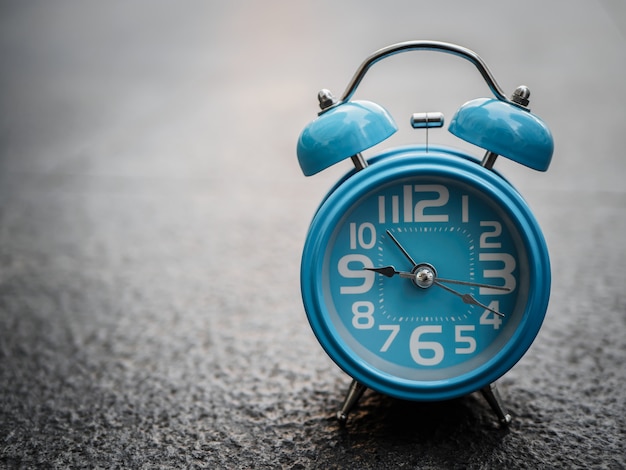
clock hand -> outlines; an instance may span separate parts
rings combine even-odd
[[[394,266],[386,266],[382,267],[376,268],[371,268],[365,267],[362,269],[376,272],[383,275],[387,277],[393,277],[394,275],[398,275],[403,278],[414,279],[415,275],[409,272],[401,272],[396,270]]]
[[[387,277],[392,277],[397,274],[400,274],[400,272],[396,271],[394,266],[385,266],[383,267],[373,268],[365,267],[362,269],[366,270],[373,271],[383,275]]]
[[[465,304],[475,305],[490,311],[495,314],[499,316],[504,317],[505,315],[483,304],[477,300],[470,294],[462,294],[442,284],[438,281],[434,281],[433,283],[438,286],[451,293],[460,297]]]
[[[436,277],[434,281],[445,283],[455,284],[485,288],[500,290],[508,292],[512,290],[507,287],[472,282],[455,280],[440,278]]]
[[[387,277],[393,277],[394,275],[398,275],[403,278],[415,279],[415,273],[397,271],[394,266],[383,266],[385,267],[371,268],[365,267],[362,269],[376,272]],[[471,286],[507,291],[511,289],[507,287],[498,286],[487,284],[447,279],[435,277],[433,280],[438,282]]]
[[[387,235],[389,236],[394,243],[400,250],[405,257],[410,261],[413,267],[417,266],[417,264],[403,247],[389,230],[386,230]]]
[[[465,304],[475,305],[490,311],[499,316],[504,317],[505,315],[481,303],[470,294],[463,294],[441,283],[443,282],[456,283],[466,285],[490,288],[509,290],[508,288],[477,283],[461,281],[457,281],[434,278],[432,283],[455,295],[459,296]],[[365,267],[362,269],[376,272],[387,277],[393,277],[394,275],[398,275],[404,278],[415,279],[415,274],[406,272],[399,272],[392,266],[383,266],[385,267],[373,268],[369,268]]]

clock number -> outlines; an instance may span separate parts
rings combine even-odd
[[[465,223],[469,222],[469,196],[467,195],[462,195],[462,222]]]
[[[480,249],[497,248],[501,248],[501,242],[493,241],[489,241],[489,239],[493,239],[500,236],[502,232],[502,227],[500,222],[494,221],[481,221],[480,224],[481,227],[490,227],[494,230],[483,232],[480,237]]]
[[[491,325],[495,330],[499,329],[502,322],[501,317],[493,313],[492,311],[485,309],[482,314],[479,321],[480,325]],[[490,302],[488,306],[491,309],[498,311],[500,311],[499,300],[495,300]]]
[[[512,273],[516,267],[516,261],[514,257],[507,253],[479,253],[479,261],[494,262],[499,262],[503,266],[499,269],[483,269],[483,276],[486,278],[498,278],[504,281],[503,287],[507,287],[509,291],[486,288],[480,288],[480,295],[500,295],[512,292],[516,286],[516,280]],[[498,239],[502,233],[502,224],[497,221],[481,221],[479,226],[488,228],[481,233],[479,243],[481,249],[497,249],[502,248],[502,244]]]
[[[366,301],[358,301],[353,303],[352,308],[352,324],[354,328],[359,329],[371,329],[374,325],[374,320],[373,316],[374,312],[374,306],[372,302]]]
[[[362,294],[368,292],[374,284],[375,278],[375,272],[366,270],[362,268],[369,268],[373,267],[373,263],[367,256],[360,254],[349,254],[342,257],[338,263],[338,270],[342,277],[353,279],[362,279],[362,283],[358,285],[342,286],[340,288],[340,294]],[[357,264],[356,269],[351,269],[351,265]]]
[[[449,191],[444,185],[415,185],[414,188],[415,192],[436,192],[438,195],[435,199],[419,201],[415,206],[414,211],[414,222],[448,222],[449,218],[447,214],[442,214],[438,215],[432,214],[424,215],[424,209],[434,207],[440,207],[446,205],[449,199]],[[411,222],[411,211],[410,207],[412,204],[410,186],[405,186],[405,215],[406,222]],[[409,187],[409,191],[406,190]]]
[[[464,332],[475,331],[475,325],[455,325],[455,343],[464,343],[468,346],[462,347],[455,347],[455,354],[471,354],[475,352],[477,346],[476,339],[471,336],[463,335]]]
[[[502,264],[502,269],[483,269],[483,276],[486,278],[498,278],[504,280],[504,284],[501,286],[508,288],[508,291],[481,287],[479,291],[481,295],[498,295],[507,294],[513,291],[516,286],[516,280],[512,273],[516,267],[516,260],[512,255],[505,253],[479,253],[479,261],[484,262],[498,262]]]
[[[384,331],[390,331],[389,336],[381,348],[379,352],[386,352],[389,348],[396,337],[400,330],[400,325],[379,325],[379,330]]]
[[[433,333],[442,333],[442,325],[422,325],[414,329],[410,337],[409,346],[411,356],[417,364],[427,366],[433,366],[439,364],[444,359],[444,349],[441,343],[433,341],[423,341],[421,335]],[[423,354],[424,350],[429,352],[427,354]]]
[[[423,325],[414,329],[410,337],[409,342],[410,353],[412,358],[417,364],[425,366],[434,366],[439,364],[443,361],[445,351],[443,345],[436,341],[427,341],[422,339],[422,335],[429,334],[441,334],[443,330],[442,325]],[[472,354],[476,352],[477,348],[477,342],[472,334],[475,330],[475,325],[455,325],[455,342],[456,346],[454,350],[455,354]],[[381,352],[385,352],[395,337],[398,331],[394,331],[381,350]],[[384,325],[386,330],[392,330],[392,325]],[[383,324],[378,328],[383,330]]]
[[[399,196],[394,194],[391,198],[391,216],[393,224],[399,223]],[[386,223],[386,197],[382,195],[378,197],[379,223],[382,224]]]
[[[376,243],[376,229],[372,223],[366,222],[359,225],[357,230],[357,223],[349,223],[350,241],[350,249],[354,250],[358,247],[365,249],[370,249],[374,247]]]
[[[431,185],[404,185],[402,189],[402,196],[396,195],[390,195],[391,205],[391,217],[392,223],[400,223],[400,213],[402,213],[402,223],[423,222],[448,222],[450,217],[446,214],[438,214],[424,213],[426,209],[442,207],[448,203],[449,199],[449,190],[445,185],[433,184]],[[386,196],[378,196],[378,222],[382,224],[387,222],[387,201]],[[434,197],[430,199],[421,199],[414,204],[414,193],[435,193]]]

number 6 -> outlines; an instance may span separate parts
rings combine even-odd
[[[439,364],[444,359],[444,348],[440,343],[433,341],[421,341],[421,335],[429,333],[442,333],[442,325],[423,325],[414,329],[410,337],[409,344],[411,356],[418,365],[431,366]],[[432,351],[432,357],[424,357],[421,352],[422,350]]]

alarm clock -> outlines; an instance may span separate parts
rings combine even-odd
[[[435,41],[409,41],[385,47],[368,57],[358,69],[340,100],[324,89],[318,95],[321,113],[303,129],[297,144],[298,161],[305,176],[313,175],[349,157],[355,167],[330,190],[315,213],[306,236],[301,263],[301,293],[308,321],[319,343],[331,359],[353,379],[336,417],[343,423],[366,388],[403,400],[442,401],[481,391],[503,426],[511,421],[495,383],[522,358],[538,334],[548,307],[551,277],[548,249],[537,221],[520,193],[492,167],[499,155],[539,171],[547,171],[553,155],[553,139],[546,124],[528,110],[530,91],[522,85],[508,99],[481,58],[472,50],[453,44]],[[367,159],[360,153],[386,139],[398,130],[394,119],[383,107],[370,101],[350,99],[370,67],[384,58],[408,51],[433,51],[451,54],[470,61],[482,75],[494,97],[474,99],[462,105],[449,122],[448,130],[455,136],[487,151],[482,159],[450,147],[438,145],[411,145],[390,149]],[[411,126],[426,129],[445,125],[441,112],[422,112],[410,116]]]

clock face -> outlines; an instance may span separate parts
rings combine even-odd
[[[405,398],[418,397],[439,390],[438,398],[467,393],[494,381],[521,357],[535,337],[545,313],[547,297],[541,296],[542,307],[530,312],[531,292],[537,289],[535,258],[548,256],[528,241],[529,231],[519,219],[519,213],[508,206],[516,204],[470,175],[434,167],[429,170],[422,165],[362,186],[344,197],[328,198],[327,205],[339,204],[326,217],[334,218],[320,238],[316,281],[317,309],[312,324],[322,343],[341,366],[354,377],[355,373],[369,386]],[[538,280],[548,284],[539,287],[549,291],[549,275]]]

